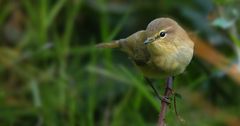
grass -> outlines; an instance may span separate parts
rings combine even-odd
[[[125,26],[130,24],[130,20],[134,18],[134,14],[137,13],[134,7],[121,13],[117,22],[113,22],[113,15],[108,9],[108,1],[104,0],[99,0],[96,2],[100,9],[98,10],[96,20],[99,31],[88,33],[88,29],[84,30],[80,28],[86,28],[84,20],[87,8],[92,5],[88,1],[78,0],[69,1],[65,0],[54,1],[42,0],[35,3],[29,0],[15,2],[9,1],[0,3],[0,28],[2,34],[7,22],[10,22],[14,8],[24,14],[24,28],[19,30],[23,33],[21,37],[16,40],[14,44],[8,42],[4,35],[0,35],[1,40],[0,55],[0,125],[45,125],[54,126],[65,125],[74,126],[78,125],[83,126],[120,126],[124,125],[155,126],[160,108],[160,103],[154,96],[149,87],[144,83],[143,78],[126,57],[115,50],[98,50],[93,46],[99,42],[107,42],[119,37],[118,35],[124,31],[126,35],[130,34]],[[208,78],[214,70],[205,65],[204,69],[209,69],[210,75],[200,68],[199,62],[204,63],[195,58],[186,73],[176,78],[175,85],[176,91],[182,94],[183,99],[178,101],[178,109],[182,117],[187,121],[187,125],[193,126],[228,124],[228,120],[239,116],[238,102],[234,105],[235,111],[230,110],[231,105],[227,106],[223,109],[210,103],[206,94],[211,93],[209,81],[215,77]],[[177,121],[173,108],[171,108],[167,116],[167,122],[171,125],[183,125]],[[163,86],[164,80],[156,80],[159,91],[163,92]],[[212,111],[217,109],[217,117]],[[223,80],[227,83],[234,83],[229,80]],[[90,29],[95,26],[87,26]],[[199,102],[194,100],[199,98]],[[90,36],[86,39],[85,35]]]

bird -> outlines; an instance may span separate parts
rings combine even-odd
[[[131,60],[132,60],[135,65],[141,72],[147,81],[161,100],[164,99],[158,93],[155,87],[151,84],[151,79],[154,79],[168,77],[173,77],[178,75],[184,72],[187,66],[188,66],[192,59],[194,51],[194,42],[190,38],[185,30],[174,20],[170,18],[166,17],[163,17],[152,20],[147,26],[145,30],[140,30],[125,38],[106,43],[97,44],[97,48],[117,48],[126,53]]]

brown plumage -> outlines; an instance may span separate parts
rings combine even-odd
[[[126,38],[114,41],[110,43],[102,43],[97,45],[97,47],[102,48],[119,48],[129,56],[133,61],[137,67],[141,70],[145,77],[152,78],[160,77],[173,76],[177,75],[183,72],[188,64],[189,64],[192,58],[194,45],[192,41],[188,36],[184,29],[179,26],[175,21],[169,18],[158,18],[149,23],[146,30],[142,30],[135,33]]]

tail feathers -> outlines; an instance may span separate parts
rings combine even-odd
[[[115,41],[107,43],[101,43],[96,45],[97,48],[120,48],[120,41],[118,40]]]

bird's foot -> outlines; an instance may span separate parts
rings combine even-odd
[[[166,96],[159,96],[159,98],[161,101],[166,103],[168,104],[172,103],[170,101],[170,98]]]

